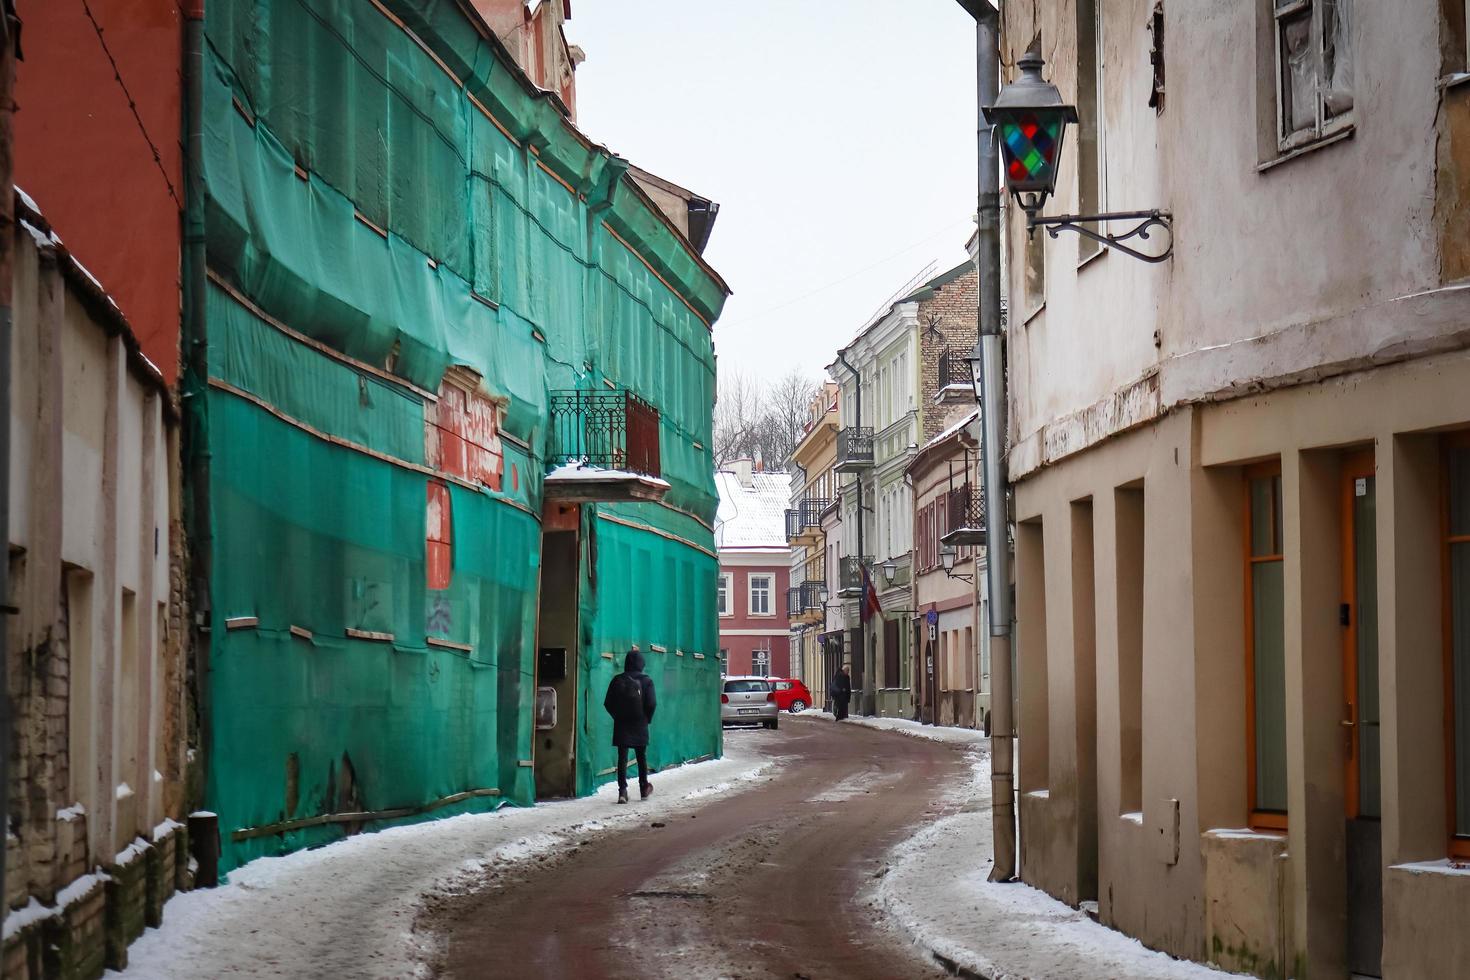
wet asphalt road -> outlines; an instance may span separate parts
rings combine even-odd
[[[753,781],[741,792],[653,818],[639,827],[595,836],[553,860],[513,866],[475,893],[441,900],[426,910],[417,927],[438,934],[441,950],[432,967],[443,978],[810,978],[925,978],[945,975],[881,922],[865,897],[882,871],[884,853],[919,826],[948,810],[941,797],[948,781],[966,778],[963,752],[954,746],[853,726],[783,715],[780,731],[729,731],[726,740],[751,739],[783,763],[772,776]]]

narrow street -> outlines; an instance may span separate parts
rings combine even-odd
[[[547,862],[524,862],[493,879],[488,890],[430,902],[417,928],[442,934],[434,974],[465,979],[485,975],[486,964],[517,963],[516,975],[527,977],[806,977],[883,978],[943,976],[903,939],[883,928],[864,897],[883,868],[883,856],[921,821],[944,810],[944,787],[964,782],[964,752],[956,746],[812,720],[783,718],[780,732],[728,731],[727,743],[750,739],[781,762],[774,777],[709,807],[658,817],[639,829],[603,836]]]

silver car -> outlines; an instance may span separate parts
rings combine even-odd
[[[778,709],[775,699],[773,684],[764,677],[729,677],[724,680],[721,698],[721,726],[736,724],[759,724],[769,729],[778,729]]]

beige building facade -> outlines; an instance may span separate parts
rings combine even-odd
[[[184,587],[178,413],[162,374],[148,361],[120,310],[54,235],[28,199],[20,197],[15,242],[10,438],[8,670],[13,722],[5,900],[17,919],[8,921],[0,974],[18,977],[92,976],[127,966],[127,947],[148,925],[159,926],[167,898],[193,881],[185,839],[188,720]]]
[[[791,570],[787,601],[791,624],[792,673],[810,689],[815,707],[825,704],[828,677],[832,672],[824,659],[820,636],[825,630],[827,596],[835,592],[828,577],[827,556],[829,545],[823,526],[823,515],[834,506],[836,481],[836,433],[839,426],[838,392],[836,384],[828,382],[821,384],[811,404],[805,431],[788,461],[792,476],[790,508],[785,512],[786,537],[791,548]]]
[[[1097,248],[1075,235],[1027,237],[1019,208],[1009,213],[1008,472],[1014,491],[1021,877],[1070,903],[1096,902],[1100,919],[1160,950],[1263,976],[1456,976],[1470,955],[1470,573],[1470,234],[1470,108],[1462,2],[1157,4],[1150,0],[1077,0],[1005,7],[1005,64],[1040,38],[1050,78],[1082,118],[1069,134],[1049,215],[1158,208],[1173,213],[1173,258],[1156,266]]]
[[[982,612],[986,563],[983,545],[959,543],[956,537],[974,540],[974,530],[984,528],[978,446],[973,430],[978,426],[978,412],[972,410],[922,446],[906,473],[914,491],[914,566],[913,665],[915,718],[926,723],[984,729],[989,709],[989,648]]]

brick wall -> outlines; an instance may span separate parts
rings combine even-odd
[[[954,280],[936,288],[933,295],[919,303],[918,318],[920,333],[920,393],[923,424],[920,441],[921,446],[975,407],[972,388],[952,393],[940,401],[939,355],[948,347],[968,353],[976,344],[978,333],[978,276],[973,268]]]

